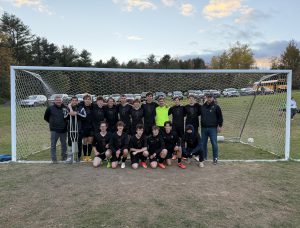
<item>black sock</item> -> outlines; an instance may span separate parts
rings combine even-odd
[[[178,158],[178,163],[181,163],[181,158]]]
[[[122,162],[125,162],[127,159],[127,157],[122,157]]]
[[[141,158],[141,162],[145,162],[147,159],[148,158],[142,155]]]
[[[83,146],[83,152],[84,156],[87,156],[87,145],[85,143]]]
[[[88,144],[88,156],[91,156],[92,148],[92,144]]]
[[[164,159],[164,158],[159,157],[158,161],[159,159],[159,163],[163,163]]]

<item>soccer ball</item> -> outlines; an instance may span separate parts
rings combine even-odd
[[[254,139],[252,138],[248,138],[248,143],[254,143]]]

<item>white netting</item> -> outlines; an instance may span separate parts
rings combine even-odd
[[[44,112],[49,103],[40,104],[34,104],[30,107],[21,101],[31,95],[44,95],[48,98],[54,94],[66,94],[70,96],[78,94],[87,93],[98,95],[125,94],[139,94],[146,91],[161,91],[166,93],[179,90],[185,92],[189,90],[217,90],[221,92],[221,96],[216,99],[222,109],[224,118],[224,130],[221,134],[229,144],[233,151],[237,143],[245,143],[249,145],[243,153],[248,154],[247,149],[251,150],[251,146],[273,153],[280,157],[284,156],[285,134],[285,113],[283,109],[286,101],[286,93],[287,73],[281,73],[248,73],[243,72],[233,73],[222,73],[218,71],[163,71],[107,69],[81,70],[63,70],[40,70],[28,69],[15,71],[16,97],[17,159],[23,159],[32,154],[47,150],[50,145],[50,138],[48,124],[43,120]],[[238,90],[239,95],[233,90],[223,90],[227,88],[234,88]],[[173,105],[171,98],[167,98],[167,104]],[[68,102],[66,98],[63,102]],[[185,105],[187,99],[183,101]],[[236,158],[232,155],[231,159]],[[241,88],[249,88],[244,90]]]

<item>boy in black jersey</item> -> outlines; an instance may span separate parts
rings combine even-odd
[[[131,135],[134,135],[136,132],[136,127],[138,124],[142,124],[143,126],[143,120],[144,112],[140,105],[140,103],[139,99],[135,99],[133,102],[133,106],[131,110],[130,111],[130,115],[132,120],[132,124]]]
[[[194,128],[195,132],[198,132],[199,124],[199,117],[201,113],[201,108],[200,104],[196,103],[195,97],[193,95],[189,95],[188,97],[189,105],[188,103],[185,107],[186,119],[185,125],[192,125]]]
[[[150,92],[146,94],[146,103],[142,104],[142,108],[144,111],[144,127],[146,136],[150,136],[152,132],[152,126],[155,125],[156,109],[157,106],[158,108],[158,104],[155,102],[153,102],[153,94]]]
[[[187,168],[186,167],[185,165],[181,163],[182,150],[181,149],[180,143],[180,139],[175,131],[172,131],[172,125],[171,121],[166,121],[164,124],[164,132],[163,130],[162,135],[165,145],[166,150],[167,148],[167,155],[166,157],[167,165],[171,166],[171,159],[174,153],[175,154],[176,154],[178,161],[178,166],[183,169]]]
[[[113,133],[109,144],[109,147],[112,152],[112,168],[117,168],[119,161],[121,161],[121,168],[125,168],[125,161],[127,160],[128,150],[128,143],[129,145],[128,137],[127,133],[123,132],[124,127],[124,123],[122,121],[118,121],[116,127],[117,125],[117,131]]]
[[[131,134],[131,125],[130,112],[132,108],[132,106],[125,100],[127,99],[126,95],[122,94],[120,98],[120,104],[118,106],[119,119],[124,122],[125,125],[124,130],[127,134]]]
[[[100,166],[102,161],[106,159],[109,160],[111,156],[112,153],[110,149],[109,148],[109,144],[111,137],[111,133],[109,132],[107,132],[107,123],[105,122],[101,122],[100,125],[100,132],[97,132],[93,140],[93,150],[95,154],[95,157],[93,161],[93,165],[95,168]]]
[[[165,169],[166,168],[164,164],[163,163],[167,155],[167,151],[165,148],[164,140],[159,132],[159,127],[157,126],[153,126],[152,129],[152,135],[148,138],[147,143],[148,141],[149,160],[151,168],[155,168],[158,166],[163,169]]]
[[[181,139],[184,133],[184,117],[186,116],[185,107],[181,105],[179,97],[174,97],[174,99],[175,105],[170,108],[169,111],[169,115],[172,115],[172,130],[176,131],[177,134]]]
[[[93,105],[93,112],[92,110],[93,116],[93,126],[95,133],[95,134],[99,132],[99,127],[101,122],[105,121],[105,110],[104,101],[103,97],[99,96],[98,96],[96,100],[96,104]]]
[[[133,169],[137,169],[139,165],[139,161],[141,161],[140,165],[145,168],[147,168],[147,166],[146,161],[149,154],[149,153],[147,150],[147,139],[145,135],[142,133],[144,132],[143,125],[139,124],[136,127],[136,134],[131,137],[130,140],[129,146],[130,150],[130,155],[132,167]]]
[[[118,107],[113,103],[115,103],[114,99],[110,97],[109,99],[108,97],[107,106],[105,108],[105,117],[106,121],[108,124],[108,131],[110,131],[112,133],[116,131],[116,125],[119,119],[118,116]]]

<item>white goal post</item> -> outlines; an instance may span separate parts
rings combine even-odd
[[[86,92],[97,95],[111,94],[116,93],[141,93],[145,91],[161,91],[165,92],[195,90],[203,90],[213,89],[220,90],[221,94],[218,100],[224,107],[226,116],[231,118],[229,122],[233,125],[232,129],[236,129],[236,133],[225,132],[225,141],[235,141],[282,156],[275,159],[260,159],[256,158],[236,159],[225,159],[231,161],[235,160],[240,161],[265,161],[290,160],[290,137],[291,111],[290,106],[292,87],[292,70],[240,70],[236,69],[220,70],[197,70],[151,69],[95,68],[24,66],[11,66],[10,70],[11,88],[11,143],[12,161],[16,162],[21,160],[32,152],[36,153],[47,147],[45,144],[42,149],[32,149],[30,145],[31,141],[27,138],[26,131],[26,127],[20,121],[26,122],[34,109],[24,108],[20,108],[20,100],[37,91],[46,96],[54,95],[52,93],[64,93],[67,89],[69,95],[74,95],[83,93],[82,89],[77,90],[70,88],[72,84],[70,81],[79,80]],[[286,89],[280,93],[276,93],[276,89],[269,95],[256,95],[256,92],[262,94],[267,92],[259,91],[263,86],[260,84],[272,80],[279,75],[283,78]],[[246,87],[254,87],[256,82],[255,94],[247,97],[231,97],[223,91],[224,87],[229,88],[231,87],[239,89]],[[270,107],[269,116],[267,120],[267,114],[263,114],[265,119],[258,123],[262,106],[257,102],[262,102],[266,107]],[[257,131],[262,132],[262,138],[270,135],[269,141],[264,146],[261,139],[252,139]],[[277,117],[278,111],[284,100],[285,106],[285,111],[283,116]],[[32,132],[28,133],[28,137],[40,137],[33,128]],[[275,125],[274,130],[262,129],[272,125]],[[127,77],[132,86],[125,84]],[[20,148],[18,137],[22,139],[22,145]],[[226,129],[226,119],[225,115],[224,120],[224,129]],[[23,114],[26,118],[18,119]],[[149,84],[146,78],[151,78]],[[275,121],[283,121],[279,124]],[[276,146],[280,148],[276,152]],[[46,122],[41,124],[47,126]],[[90,86],[95,85],[91,90]],[[90,79],[90,83],[85,81]],[[271,141],[273,136],[274,143]],[[277,146],[276,141],[280,142]],[[103,94],[101,90],[106,91]],[[46,108],[45,106],[40,113]],[[194,85],[192,89],[190,85]],[[63,78],[61,82],[60,77]]]

